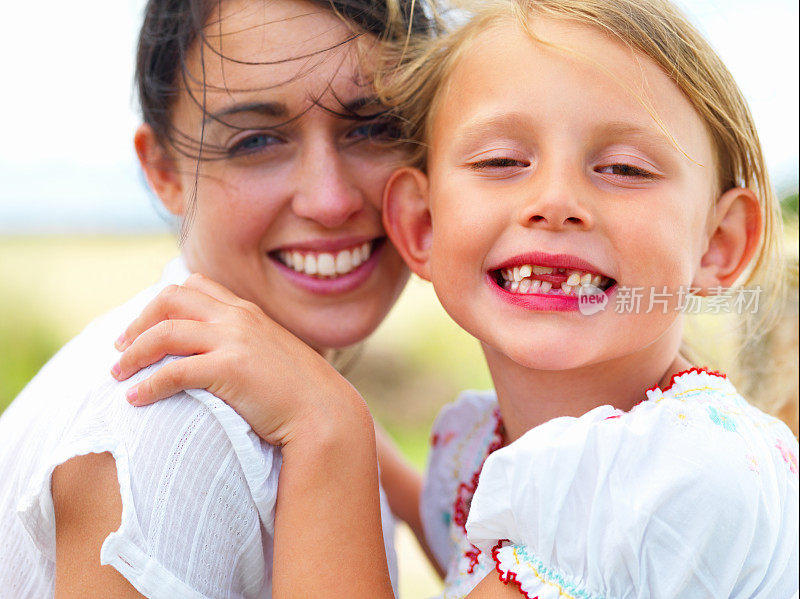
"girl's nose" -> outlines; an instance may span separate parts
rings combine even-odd
[[[305,153],[298,166],[298,184],[291,207],[297,215],[317,222],[327,228],[336,228],[343,225],[355,214],[364,208],[365,199],[357,181],[348,168],[346,162],[331,144],[320,148],[312,149]]]
[[[593,227],[593,218],[586,201],[581,195],[589,192],[576,183],[580,177],[558,177],[542,173],[540,177],[535,177],[527,191],[528,195],[518,215],[518,222],[526,227],[537,227],[556,231],[570,229],[585,230]]]

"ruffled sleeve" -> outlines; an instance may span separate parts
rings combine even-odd
[[[626,414],[604,405],[578,418],[558,418],[533,429],[517,441],[491,455],[485,463],[467,522],[468,539],[484,552],[491,552],[501,580],[518,585],[523,595],[545,599],[565,596],[588,598],[679,597],[790,597],[798,589],[798,518],[797,443],[784,424],[761,413],[741,399],[727,380],[714,374],[694,370],[677,378],[668,390],[649,390],[647,400]]]

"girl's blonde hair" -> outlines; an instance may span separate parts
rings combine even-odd
[[[400,68],[388,69],[378,85],[386,102],[397,107],[409,138],[418,144],[412,163],[424,171],[431,127],[453,69],[478,34],[497,23],[513,21],[536,39],[529,25],[531,16],[567,20],[597,28],[651,59],[671,78],[688,99],[706,124],[716,151],[718,192],[735,187],[750,188],[760,200],[763,231],[754,261],[738,282],[756,289],[761,305],[757,314],[742,319],[742,338],[750,344],[773,325],[783,304],[784,274],[782,255],[782,230],[779,204],[771,185],[755,124],[744,97],[727,68],[709,44],[679,9],[666,0],[485,0],[477,2],[461,2],[457,8],[460,18],[469,17],[466,25],[454,27],[434,41],[421,44],[405,43],[391,59]],[[744,358],[743,363],[758,362]]]

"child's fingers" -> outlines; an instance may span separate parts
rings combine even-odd
[[[166,287],[146,306],[142,312],[128,327],[115,343],[115,347],[121,351],[128,347],[142,333],[162,321],[172,319],[207,321],[213,320],[214,314],[218,313],[221,306],[219,301],[198,290],[175,285],[171,285]]]
[[[187,389],[205,389],[212,383],[210,372],[210,360],[207,354],[202,354],[173,361],[165,365],[148,378],[129,389],[126,394],[126,398],[131,405],[140,406],[148,405],[169,397]]]
[[[210,351],[214,346],[214,342],[219,336],[214,334],[211,329],[213,325],[193,320],[172,320],[163,320],[141,333],[127,348],[121,355],[119,360],[111,369],[112,375],[118,380],[125,380],[140,370],[162,359],[167,355],[189,356]]]

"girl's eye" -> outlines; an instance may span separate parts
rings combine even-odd
[[[596,172],[603,174],[609,174],[624,177],[628,177],[644,179],[656,179],[657,177],[654,173],[628,164],[612,164],[596,168]]]
[[[512,158],[501,157],[480,160],[469,164],[470,169],[475,170],[498,168],[505,168],[509,167],[524,168],[530,166],[530,162],[525,160],[520,160]]]
[[[383,120],[381,121],[373,121],[364,123],[353,129],[348,133],[348,137],[358,140],[365,139],[383,141],[391,141],[400,139],[403,135],[398,123],[392,120]]]
[[[234,144],[229,151],[230,155],[248,154],[253,153],[275,144],[280,143],[280,139],[267,133],[260,133],[247,136]]]

